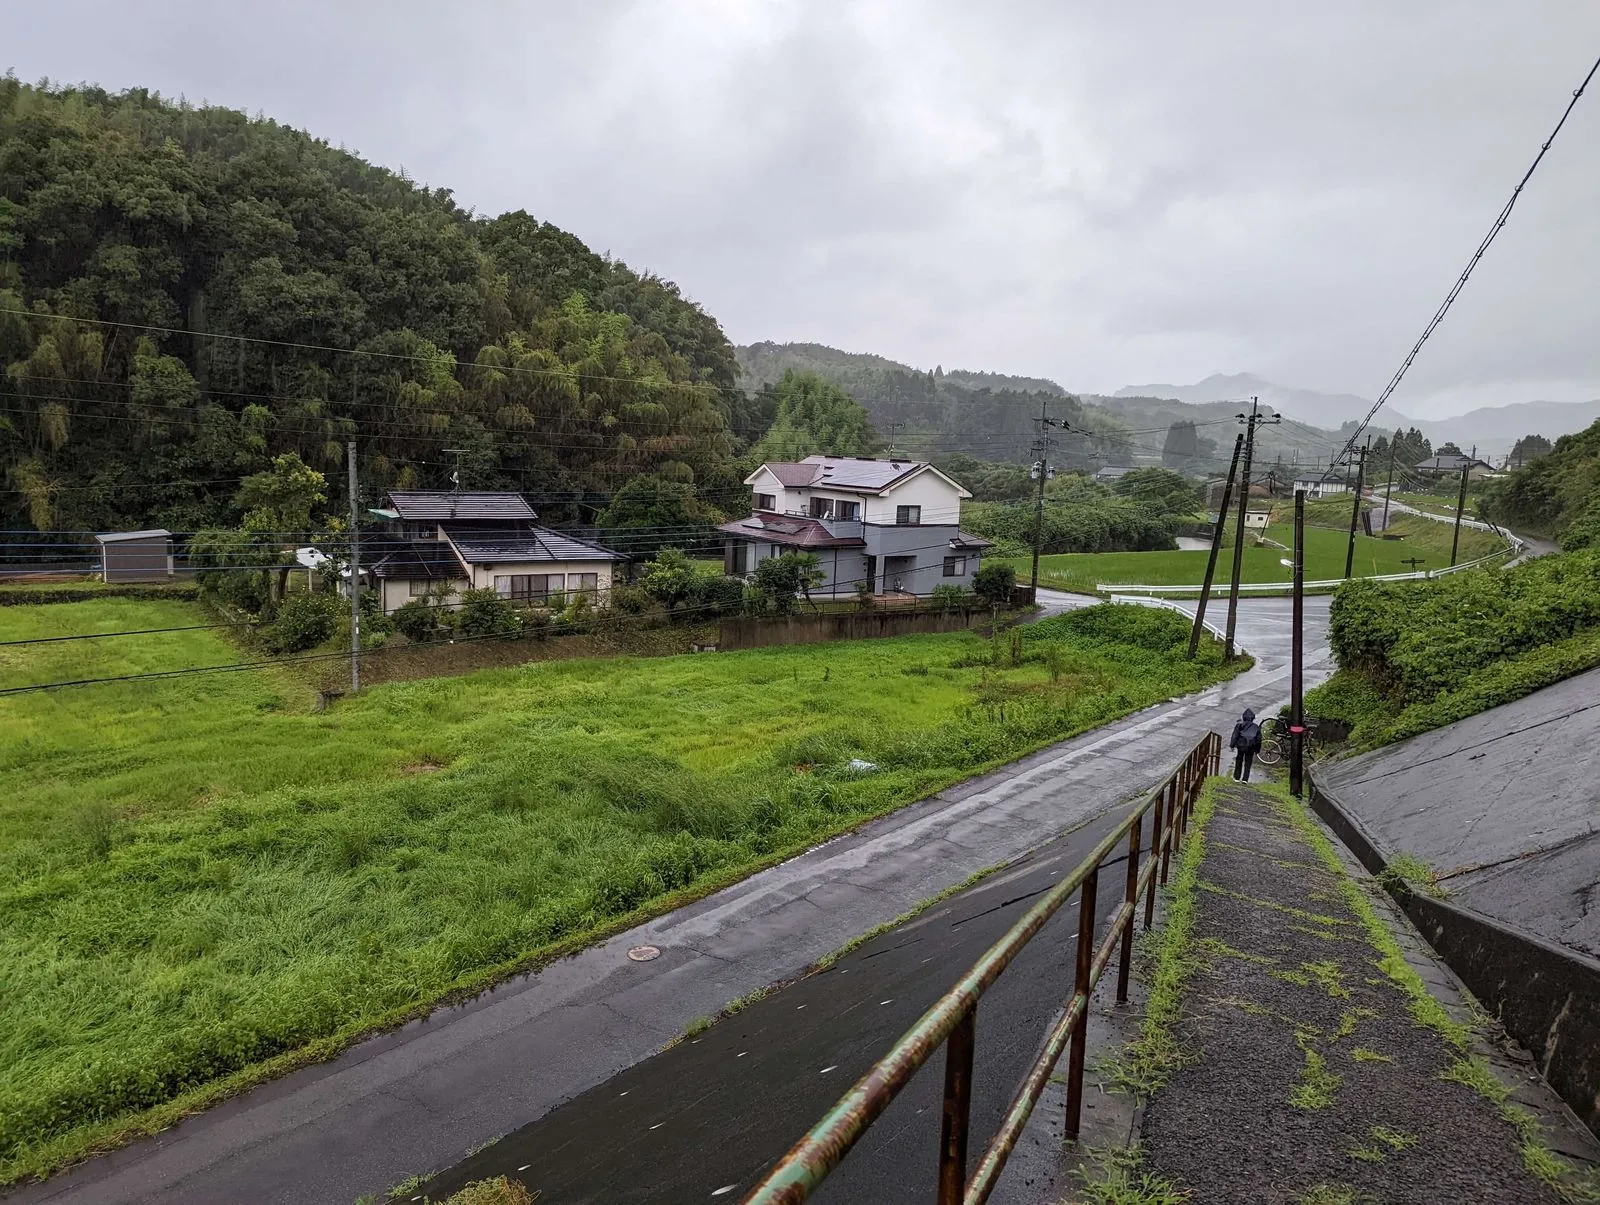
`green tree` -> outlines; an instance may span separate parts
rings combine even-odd
[[[1521,468],[1526,463],[1548,456],[1553,450],[1553,444],[1542,435],[1530,434],[1519,439],[1512,449],[1509,462],[1512,468]]]
[[[796,608],[797,596],[803,596],[810,602],[809,591],[822,583],[826,576],[820,566],[820,561],[816,554],[785,552],[776,557],[765,558],[757,563],[753,584],[766,607],[781,615],[792,614]]]
[[[271,596],[273,603],[283,598],[291,566],[290,561],[294,546],[311,538],[311,518],[314,508],[326,501],[324,475],[304,464],[296,453],[287,453],[274,459],[272,469],[244,478],[235,499],[236,504],[245,510],[243,526],[263,550],[271,549],[277,552],[278,567]]]
[[[777,402],[773,424],[751,452],[762,461],[796,461],[815,454],[854,456],[869,455],[880,442],[863,409],[848,393],[813,373],[788,370],[772,390]]]
[[[1113,486],[1113,493],[1146,503],[1161,515],[1188,516],[1196,510],[1200,501],[1200,494],[1195,482],[1189,478],[1167,469],[1154,467],[1134,470],[1121,477]]]
[[[1016,578],[1015,568],[1006,562],[992,561],[981,566],[974,575],[972,583],[974,593],[992,605],[1000,606],[1008,603]]]
[[[670,611],[675,610],[691,599],[695,592],[698,574],[683,552],[675,548],[666,548],[661,550],[653,560],[644,567],[640,580],[641,587],[664,608]]]
[[[668,547],[709,542],[715,534],[714,526],[722,517],[719,511],[697,499],[694,485],[664,480],[653,474],[632,479],[618,491],[598,520],[609,546],[627,554],[647,554]]]

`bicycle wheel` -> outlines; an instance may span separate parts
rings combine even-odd
[[[1270,766],[1281,764],[1286,755],[1284,747],[1277,738],[1270,738],[1264,737],[1254,759],[1259,764]]]

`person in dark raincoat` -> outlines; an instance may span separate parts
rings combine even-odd
[[[1262,737],[1260,725],[1256,722],[1254,711],[1247,708],[1233,729],[1228,748],[1235,750],[1235,759],[1233,777],[1235,781],[1248,782],[1254,758],[1261,746]]]

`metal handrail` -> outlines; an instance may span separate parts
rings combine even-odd
[[[1221,737],[1212,731],[1193,748],[1165,783],[1120,821],[1064,879],[1043,896],[934,1003],[744,1198],[745,1205],[803,1202],[825,1178],[942,1044],[946,1046],[945,1088],[939,1163],[938,1205],[979,1205],[986,1201],[1065,1048],[1070,1044],[1065,1136],[1076,1140],[1080,1125],[1089,997],[1120,944],[1117,1002],[1126,1002],[1135,916],[1143,894],[1145,929],[1152,924],[1157,881],[1166,882],[1170,857],[1178,849],[1206,776],[1220,769]],[[1081,889],[1079,928],[1073,995],[1047,1032],[1043,1050],[1016,1093],[998,1130],[968,1182],[966,1164],[977,1004],[985,992],[1043,926]],[[1126,840],[1129,848],[1125,894],[1099,947],[1092,947],[1100,864]],[[1144,815],[1153,810],[1152,845],[1142,870],[1139,866]]]

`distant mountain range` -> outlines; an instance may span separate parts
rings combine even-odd
[[[1071,393],[1055,380],[960,369],[920,369],[871,354],[845,352],[822,344],[777,344],[768,342],[735,348],[742,386],[753,389],[779,378],[787,368],[814,371],[857,396],[877,424],[903,423],[909,431],[948,431],[941,447],[1014,460],[1025,453],[1034,409],[1018,405],[1040,393],[1064,397]],[[1233,428],[1229,420],[1252,397],[1291,422],[1261,430],[1257,457],[1314,466],[1341,448],[1351,425],[1366,417],[1372,400],[1351,394],[1322,392],[1282,385],[1249,373],[1218,374],[1190,385],[1145,384],[1126,387],[1111,395],[1076,394],[1089,421],[1098,415],[1131,430],[1141,461],[1161,442],[1160,431],[1173,422],[1196,421],[1202,437],[1216,440],[1218,454],[1225,459]],[[1450,440],[1485,457],[1504,456],[1523,435],[1538,434],[1550,439],[1583,430],[1600,418],[1600,400],[1575,403],[1533,401],[1481,408],[1446,420],[1418,420],[1386,406],[1374,420],[1375,432],[1416,427],[1436,445]],[[996,440],[995,431],[1006,431],[1012,438]]]
[[[1600,418],[1600,400],[1570,403],[1533,401],[1481,408],[1444,420],[1416,420],[1388,406],[1373,420],[1376,430],[1416,427],[1435,444],[1451,440],[1464,447],[1476,445],[1480,455],[1490,456],[1507,454],[1519,438],[1533,433],[1552,439],[1584,429]],[[1191,404],[1247,401],[1252,395],[1288,418],[1326,428],[1337,428],[1364,418],[1372,400],[1349,394],[1334,394],[1283,386],[1248,373],[1214,375],[1192,385],[1151,384],[1126,387],[1118,391],[1115,398],[1164,398]]]

